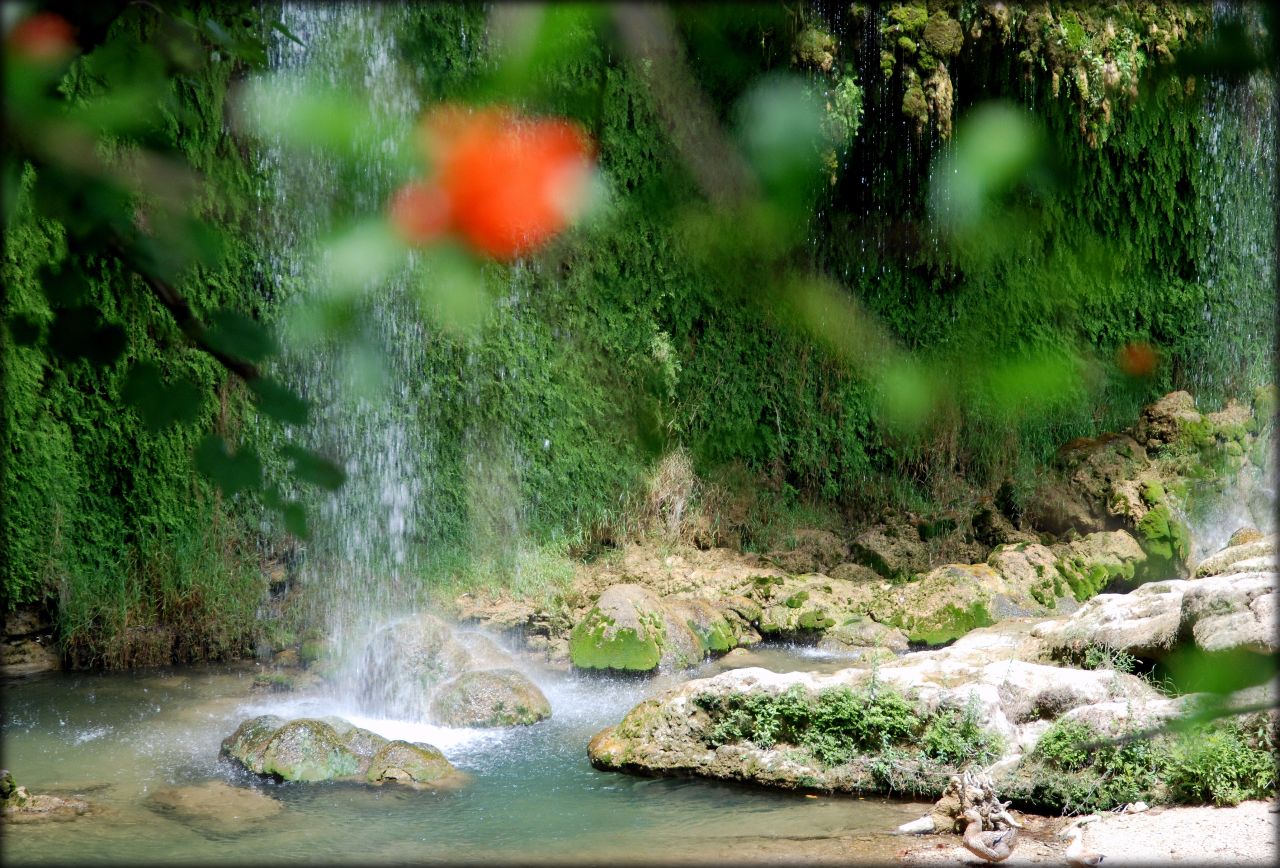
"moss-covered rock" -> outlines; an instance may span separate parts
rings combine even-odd
[[[465,672],[439,687],[431,703],[431,713],[434,720],[442,725],[457,727],[505,727],[532,724],[551,716],[551,706],[542,691],[526,676],[513,668]]]
[[[1187,562],[1191,549],[1189,532],[1184,523],[1174,515],[1167,505],[1162,505],[1149,511],[1137,524],[1137,534],[1148,559],[1144,573],[1149,577],[1159,579],[1175,578],[1187,575]]]
[[[584,669],[609,669],[633,672],[647,672],[655,670],[661,663],[666,642],[666,623],[661,603],[652,592],[640,585],[622,584],[609,587],[601,594],[596,603],[572,630],[569,642],[570,659],[574,666]]]
[[[220,754],[256,774],[287,781],[313,782],[335,780],[380,780],[387,767],[405,768],[388,760],[378,769],[372,768],[380,756],[385,760],[389,745],[403,745],[403,742],[393,742],[339,718],[286,720],[268,715],[246,720],[222,742]],[[431,766],[430,772],[417,768],[407,770],[414,781],[431,780],[442,776],[453,767],[431,745],[413,745],[412,757]]]
[[[1118,530],[1089,534],[1071,542],[1053,547],[1057,569],[1076,600],[1083,602],[1110,586],[1129,587],[1146,578],[1150,565],[1148,554],[1133,536],[1124,531]]]
[[[397,740],[383,744],[369,760],[366,780],[371,783],[395,782],[421,785],[456,782],[462,776],[439,750],[428,744],[408,742]]]
[[[384,709],[387,713],[408,717],[420,717],[424,712],[426,699],[441,683],[473,666],[470,654],[457,640],[450,626],[433,615],[423,612],[399,619],[377,630],[366,647],[363,664],[365,671],[376,674],[361,685],[362,698],[367,704]]]
[[[941,58],[948,58],[958,54],[963,45],[964,36],[961,24],[940,9],[928,19],[923,31],[923,40],[933,54]]]
[[[267,741],[260,754],[254,755],[252,769],[259,774],[272,775],[287,781],[321,781],[352,776],[359,771],[360,761],[329,724],[314,719],[301,719],[288,722],[276,730]]]
[[[834,63],[837,43],[835,37],[828,32],[813,26],[808,26],[797,35],[794,48],[794,58],[797,63],[814,67],[824,72],[830,71]]]

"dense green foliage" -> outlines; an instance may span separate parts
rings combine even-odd
[[[5,230],[3,318],[11,325],[2,347],[4,387],[3,539],[7,557],[6,605],[56,598],[60,631],[70,659],[76,663],[147,664],[189,659],[242,654],[249,643],[260,587],[251,510],[232,510],[209,483],[192,472],[192,451],[205,432],[238,433],[246,416],[246,398],[209,355],[189,345],[168,313],[117,259],[83,252],[61,222],[41,213],[49,198],[36,171],[19,165],[20,181]],[[197,196],[197,213],[227,226],[243,225],[254,180],[247,162],[224,131],[223,102],[238,65],[225,60],[172,76],[139,136],[155,147],[175,153],[206,176]],[[81,103],[147,83],[161,60],[148,46],[157,33],[156,16],[136,10],[116,17],[96,51],[77,61],[60,86],[68,102]],[[234,240],[215,262],[187,283],[192,305],[202,314],[229,305],[249,312],[263,304],[255,279],[256,258],[250,245]],[[158,430],[123,398],[129,368],[141,360],[155,363],[164,381],[178,376],[199,387],[194,418]],[[89,332],[70,339],[80,351],[58,354],[13,338],[15,321],[58,331],[60,312],[71,303],[97,308],[105,322],[122,327],[127,350],[117,359],[94,357],[100,336]]]
[[[1178,733],[1101,742],[1099,733],[1085,722],[1060,718],[1040,739],[1019,773],[1020,786],[1008,793],[1023,801],[1072,813],[1108,810],[1130,802],[1236,804],[1247,799],[1266,798],[1275,791],[1277,770],[1274,749],[1274,723],[1265,715],[1219,720]]]
[[[805,749],[818,763],[830,768],[861,759],[899,764],[908,760],[938,763],[954,768],[986,764],[1000,754],[1000,740],[979,724],[973,704],[962,709],[940,708],[935,713],[920,715],[912,702],[890,686],[873,683],[863,689],[827,688],[811,694],[799,685],[776,694],[763,691],[734,692],[723,698],[701,693],[694,702],[713,718],[704,740],[710,747],[747,741],[763,749],[785,744]]]
[[[677,445],[688,449],[701,476],[770,493],[769,507],[818,504],[857,523],[885,504],[940,505],[957,473],[979,487],[1012,486],[1014,500],[1062,441],[1131,423],[1142,403],[1170,388],[1191,385],[1210,403],[1267,378],[1265,328],[1240,350],[1204,314],[1229,306],[1236,318],[1253,317],[1253,295],[1238,309],[1205,271],[1206,216],[1200,201],[1223,180],[1204,169],[1200,96],[1177,78],[1150,79],[1140,105],[1114,113],[1106,140],[1095,146],[1079,134],[1076,104],[1042,79],[1027,87],[1012,58],[960,54],[952,65],[966,83],[957,112],[996,95],[1029,103],[1053,150],[1039,164],[1049,181],[1021,186],[1007,203],[1020,232],[996,232],[1000,246],[949,244],[927,215],[928,163],[935,147],[900,124],[901,83],[884,84],[872,55],[840,49],[837,97],[862,81],[856,138],[831,188],[783,191],[812,217],[795,225],[760,207],[713,214],[669,135],[649,88],[622,56],[604,13],[554,7],[558,49],[525,68],[519,98],[529,109],[574,116],[596,135],[613,209],[530,262],[486,268],[491,301],[478,332],[439,331],[424,346],[412,393],[430,396],[410,411],[435,433],[429,479],[414,525],[424,572],[453,573],[460,562],[511,553],[513,532],[546,544],[608,534],[633,513],[654,460]],[[80,660],[129,661],[129,628],[168,624],[199,647],[182,653],[223,654],[243,647],[260,588],[254,579],[260,504],[243,493],[232,503],[190,472],[189,453],[209,430],[254,441],[246,394],[208,357],[184,343],[168,314],[144,294],[124,291],[134,278],[108,261],[77,263],[91,277],[87,300],[128,332],[129,357],[106,364],[58,360],[4,338],[7,605],[57,597],[61,630]],[[183,285],[198,313],[229,306],[270,320],[279,300],[263,281],[249,161],[223,127],[224,101],[239,66],[225,61],[174,78],[151,133],[205,175],[201,210],[232,233],[219,261]],[[720,119],[733,129],[744,96],[764,74],[788,70],[798,23],[781,7],[688,9],[676,14],[691,68]],[[915,359],[935,407],[919,430],[891,424],[897,399],[794,316],[787,294],[797,273],[827,273]],[[429,4],[406,13],[398,49],[425,102],[476,98],[476,82],[495,71],[483,6]],[[40,269],[61,274],[68,256],[63,227],[37,214],[28,170],[6,236],[4,317],[51,318]],[[121,400],[126,364],[140,358],[192,379],[206,397],[197,419],[153,434]],[[1117,371],[1113,353],[1133,340],[1157,346],[1163,361],[1150,379]],[[111,38],[135,45],[153,37],[140,5],[114,25]],[[69,101],[109,86],[79,62],[62,85]],[[852,21],[827,22],[843,47],[858,43]]]

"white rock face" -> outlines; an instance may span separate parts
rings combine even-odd
[[[1091,643],[1154,659],[1165,655],[1177,644],[1190,640],[1199,649],[1211,652],[1234,650],[1273,653],[1280,649],[1277,643],[1275,537],[1229,548],[1200,563],[1195,579],[1147,583],[1127,594],[1102,594],[1088,601],[1068,619],[1039,625],[1033,633],[1054,648],[1079,648]]]

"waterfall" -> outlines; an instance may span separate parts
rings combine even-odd
[[[312,499],[309,507],[312,527],[300,578],[319,609],[310,616],[325,625],[340,659],[357,660],[360,643],[375,625],[412,600],[418,518],[431,491],[431,470],[437,445],[429,417],[430,397],[413,373],[424,366],[425,349],[435,337],[423,321],[410,292],[410,280],[421,279],[413,261],[360,288],[354,324],[362,339],[339,346],[328,340],[309,346],[286,345],[280,373],[312,403],[312,423],[296,436],[309,447],[344,461],[348,482],[336,493]],[[282,22],[303,44],[277,37],[270,55],[273,82],[294,94],[353,92],[369,109],[373,126],[359,131],[367,145],[349,165],[317,151],[303,154],[279,141],[267,143],[260,156],[271,290],[279,299],[283,321],[322,304],[333,253],[316,255],[326,236],[340,228],[344,213],[376,218],[414,158],[410,133],[421,107],[412,79],[397,58],[397,35],[406,11],[396,5],[285,3]],[[346,674],[353,682],[361,679],[354,663]]]
[[[1261,69],[1239,79],[1219,75],[1203,77],[1196,85],[1202,89],[1200,128],[1202,142],[1197,204],[1207,237],[1199,269],[1207,292],[1203,315],[1211,349],[1186,376],[1192,392],[1201,400],[1235,395],[1246,401],[1250,390],[1261,382],[1274,382],[1275,304],[1275,258],[1274,212],[1277,183],[1275,156],[1275,78]],[[1264,467],[1248,467],[1190,518],[1197,560],[1223,547],[1235,529],[1249,525],[1271,533],[1276,503],[1273,449],[1263,451]],[[1215,28],[1232,21],[1242,22],[1251,38],[1260,43],[1267,38],[1260,33],[1260,9],[1218,1],[1213,8]]]
[[[1246,394],[1255,384],[1273,379],[1271,348],[1274,344],[1275,243],[1273,211],[1276,192],[1274,93],[1276,84],[1272,75],[1260,69],[1237,81],[1220,75],[1201,77],[1196,86],[1203,89],[1200,127],[1202,144],[1197,206],[1205,222],[1206,248],[1199,265],[1201,279],[1209,291],[1203,313],[1208,333],[1218,336],[1212,354],[1208,354],[1186,375],[1194,395]],[[1267,38],[1259,34],[1260,10],[1253,6],[1242,8],[1218,0],[1213,9],[1215,27],[1241,18],[1254,41]]]

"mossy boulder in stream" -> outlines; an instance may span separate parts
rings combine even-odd
[[[253,773],[286,781],[362,780],[375,771],[373,767],[390,743],[387,739],[337,718],[285,720],[276,716],[268,715],[247,720],[221,744],[221,755],[238,763]],[[453,769],[434,747],[419,744],[415,746],[426,752],[421,755],[437,765],[441,763]],[[422,781],[411,770],[405,769],[415,781]],[[433,780],[443,776],[443,771],[436,769]],[[389,761],[380,772],[393,765]]]
[[[431,713],[434,720],[442,725],[456,727],[503,727],[532,724],[550,717],[552,708],[545,696],[533,682],[516,669],[500,669],[466,672],[447,682],[439,688],[432,702]]]
[[[635,672],[647,672],[656,669],[661,661],[666,643],[666,625],[660,601],[651,591],[639,585],[619,584],[607,588],[600,596],[595,605],[572,630],[569,646],[570,659],[575,667],[586,669],[606,669]]]
[[[428,745],[397,740],[385,743],[370,760],[365,779],[372,783],[395,782],[413,784],[424,784],[448,782],[458,778],[459,774],[438,749]]]

